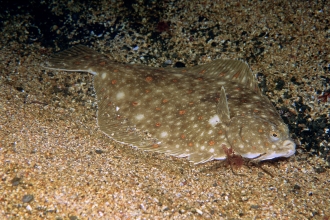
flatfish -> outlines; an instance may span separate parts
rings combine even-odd
[[[186,68],[157,68],[141,65],[124,64],[113,61],[107,57],[85,46],[79,45],[56,54],[43,64],[43,67],[48,69],[90,73],[94,75],[94,86],[98,103],[97,121],[101,131],[114,140],[144,150],[158,152],[180,157],[186,157],[195,164],[202,163],[212,160],[224,160],[227,155],[225,149],[229,149],[237,155],[259,161],[282,157],[291,157],[295,152],[295,143],[290,139],[288,127],[283,121],[267,97],[261,94],[256,80],[248,65],[244,62],[237,60],[216,60],[204,65]]]

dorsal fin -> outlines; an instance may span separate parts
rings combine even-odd
[[[223,86],[222,86],[220,94],[220,98],[219,101],[217,105],[217,112],[222,123],[228,123],[230,120],[230,114],[228,105],[225,90]]]
[[[187,72],[189,70],[197,73],[202,76],[210,77],[219,78],[219,81],[222,80],[233,82],[236,82],[240,84],[245,88],[252,90],[258,93],[261,93],[258,87],[258,83],[254,75],[249,67],[247,63],[239,60],[216,60],[206,64],[197,66],[189,68],[187,68]]]

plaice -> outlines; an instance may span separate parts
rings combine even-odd
[[[115,141],[145,150],[159,152],[180,157],[186,157],[195,164],[206,162],[215,159],[221,160],[227,158],[223,147],[232,148],[235,153],[247,158],[262,160],[272,159],[278,157],[289,157],[295,153],[295,144],[289,137],[288,129],[267,97],[261,94],[254,76],[247,64],[238,60],[216,60],[207,64],[188,68],[157,68],[140,65],[121,64],[111,60],[105,56],[85,46],[79,45],[54,55],[42,66],[48,69],[70,71],[88,72],[94,75],[94,86],[97,97],[98,109],[97,118],[100,129]]]

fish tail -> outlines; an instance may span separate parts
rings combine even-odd
[[[42,67],[49,69],[57,70],[72,71],[87,72],[91,73],[95,75],[96,73],[92,67],[101,66],[110,60],[105,56],[93,50],[86,46],[80,45],[76,46],[71,48],[64,51],[58,53],[50,57],[50,59],[43,64],[42,63]]]

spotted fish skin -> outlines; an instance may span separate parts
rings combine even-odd
[[[44,68],[56,70],[88,72],[94,74],[94,87],[97,95],[98,111],[97,121],[101,131],[116,141],[145,150],[159,152],[179,157],[186,157],[195,164],[202,163],[215,159],[222,160],[226,158],[224,148],[232,148],[235,153],[247,158],[258,160],[266,160],[278,157],[289,157],[295,153],[295,143],[290,139],[288,129],[269,100],[260,93],[255,77],[246,63],[236,60],[216,60],[208,64],[186,68],[157,68],[140,65],[123,64],[112,61],[105,56],[85,46],[79,45],[54,55],[43,65]]]

